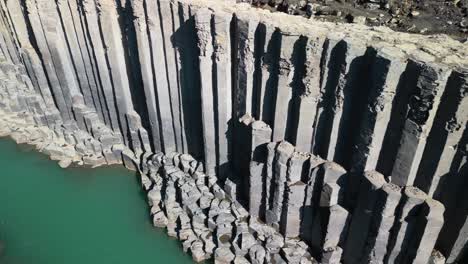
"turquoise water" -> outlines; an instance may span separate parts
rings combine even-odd
[[[178,241],[168,237],[164,230],[152,227],[149,217],[148,208],[137,179],[134,174],[122,168],[109,168],[87,169],[80,168],[62,169],[55,163],[42,154],[26,150],[9,139],[0,139],[0,239],[4,247],[0,256],[0,264],[106,264],[173,263],[193,263],[190,257],[183,252]]]

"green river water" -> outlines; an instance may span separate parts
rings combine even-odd
[[[136,176],[122,167],[89,169],[78,168],[62,169],[54,161],[50,161],[45,155],[28,150],[7,139],[0,139],[0,239],[1,243],[0,264],[121,264],[160,263],[193,263],[188,255],[183,252],[178,241],[168,237],[163,230],[152,227],[146,202]]]

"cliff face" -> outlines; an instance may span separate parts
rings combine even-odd
[[[444,258],[431,250],[440,250],[450,263],[460,261],[466,248],[467,210],[465,189],[468,106],[468,47],[445,36],[425,36],[396,33],[388,29],[317,22],[280,13],[271,13],[228,1],[194,0],[121,0],[2,0],[0,14],[1,87],[0,91],[1,133],[11,135],[17,142],[33,144],[65,167],[72,165],[96,166],[119,163],[141,172],[145,188],[153,194],[165,192],[168,183],[174,185],[176,193],[186,193],[176,213],[167,211],[174,203],[171,193],[152,200],[157,225],[167,227],[183,240],[202,243],[188,244],[199,260],[218,254],[225,261],[232,261],[230,254],[253,261],[296,261],[293,252],[299,249],[305,259],[318,258],[324,263],[383,263],[426,263],[431,255],[433,261]],[[215,222],[219,214],[206,214],[215,199],[231,201],[227,211],[238,212],[244,206],[250,212],[246,216],[233,213],[236,220]],[[239,233],[258,246],[252,254],[247,248],[231,251],[222,244],[237,244]],[[182,218],[201,233],[180,235],[173,225]],[[262,220],[269,232],[255,230],[253,239],[243,223]],[[207,251],[207,232],[232,233],[220,238]],[[177,170],[196,180],[177,184],[180,176],[170,176]],[[184,190],[185,185],[198,188],[201,195]],[[154,153],[167,154],[154,163]]]

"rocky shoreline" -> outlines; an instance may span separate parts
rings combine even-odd
[[[146,160],[142,160],[140,173],[144,187],[147,191],[151,214],[154,226],[166,228],[169,236],[179,239],[182,243],[184,251],[190,253],[196,262],[210,259],[214,259],[215,263],[274,263],[317,263],[315,259],[311,257],[307,244],[299,239],[286,238],[273,228],[250,217],[249,212],[238,202],[232,197],[232,193],[226,193],[217,183],[216,177],[206,175],[203,171],[203,164],[197,161],[187,154],[174,154],[168,157],[162,154],[152,154]],[[321,263],[330,263],[326,260]]]
[[[63,168],[71,166],[84,166],[93,168],[105,165],[121,164],[125,160],[129,161],[135,159],[135,153],[124,145],[121,135],[107,128],[97,117],[96,113],[83,107],[81,111],[75,110],[76,115],[80,117],[78,122],[63,122],[59,115],[57,110],[46,104],[41,94],[34,90],[31,83],[27,78],[24,67],[6,62],[3,57],[0,64],[0,80],[3,84],[0,95],[0,137],[10,136],[18,144],[30,144],[38,151],[47,155],[54,160]],[[148,147],[148,142],[138,149],[135,142],[135,150],[141,152],[143,147]],[[135,125],[140,126],[138,118]],[[83,100],[79,96],[76,100]]]

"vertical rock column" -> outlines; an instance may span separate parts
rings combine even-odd
[[[249,187],[249,192],[248,196],[249,202],[249,213],[252,219],[256,220],[261,218],[264,214],[264,198],[265,180],[263,179],[264,175],[263,173],[265,164],[260,162],[251,162],[250,166]]]
[[[71,105],[67,104],[59,82],[57,74],[47,42],[39,13],[39,11],[35,1],[29,0],[26,3],[28,15],[37,45],[40,53],[40,57],[44,66],[45,71],[47,75],[54,98],[61,115],[64,121],[73,119],[71,111]],[[37,61],[39,63],[39,57]],[[34,59],[33,62],[34,65]]]
[[[241,116],[247,113],[252,115],[253,111],[254,70],[255,62],[254,56],[255,34],[259,22],[259,18],[255,16],[253,12],[238,12],[236,15],[238,38],[238,52],[237,57],[238,61],[237,70],[238,68],[235,92],[235,107],[237,116]]]
[[[390,236],[390,230],[394,222],[396,210],[401,198],[401,189],[397,185],[390,183],[386,183],[379,189],[373,217],[371,221],[370,228],[367,238],[363,256],[359,263],[382,263],[384,260]]]
[[[369,63],[373,58],[373,50],[368,48],[365,42],[357,38],[346,38],[343,40],[347,45],[348,49],[345,55],[345,64],[344,75],[340,75],[337,86],[334,92],[334,98],[333,113],[329,121],[331,132],[330,140],[328,147],[327,158],[336,162],[348,169],[352,153],[353,153],[352,144],[355,139],[354,124],[360,121],[362,114],[362,110],[368,96],[368,89],[367,76],[369,69]]]
[[[194,15],[196,12],[196,7],[192,6],[186,1],[178,1],[178,17],[180,22],[180,26],[174,34],[173,39],[177,48],[181,64],[179,69],[181,80],[180,84],[182,96],[183,116],[185,121],[184,128],[187,132],[186,136],[188,152],[189,153],[200,160],[203,156],[202,126],[201,117],[201,95],[199,65],[199,60],[198,56],[199,52],[197,44],[197,33],[195,29],[195,22]]]
[[[267,124],[262,121],[254,121],[250,123],[249,128],[250,132],[251,142],[249,153],[250,161],[263,162],[266,158],[267,153],[266,144],[270,142],[271,133],[271,128]]]
[[[39,0],[37,3],[37,7],[42,24],[47,45],[50,52],[51,58],[54,65],[56,74],[66,105],[70,109],[73,105],[73,98],[76,96],[82,96],[80,92],[72,62],[60,19],[56,7],[55,1],[43,0]]]
[[[10,59],[10,61],[17,65],[21,63],[21,57],[19,49],[20,47],[15,33],[13,30],[12,22],[9,16],[2,15],[0,18],[0,29],[2,33],[1,36],[2,41],[1,45],[5,55]],[[6,6],[5,7],[2,2],[2,10],[5,15],[6,12]]]
[[[347,263],[359,263],[359,261],[363,252],[367,236],[369,232],[371,220],[372,219],[377,199],[377,195],[379,190],[386,182],[383,175],[374,171],[364,172],[359,190],[359,195],[356,208],[354,210],[344,250],[343,261]]]
[[[249,201],[249,213],[254,218],[259,218],[265,214],[265,205],[263,201],[264,191],[265,187],[264,186],[265,181],[264,176],[264,169],[268,156],[268,149],[267,144],[269,143],[271,136],[271,128],[262,121],[256,121],[251,124],[252,151],[250,164],[249,189],[248,197]]]
[[[323,248],[322,259],[322,263],[327,264],[340,263],[341,261],[343,251],[342,248],[342,243],[345,237],[347,231],[349,219],[349,215],[348,211],[338,204],[330,206],[327,217],[326,227],[325,234],[322,247]]]
[[[104,43],[107,47],[106,54],[114,90],[114,95],[116,100],[122,135],[127,146],[129,143],[129,133],[125,115],[133,110],[133,103],[131,99],[131,95],[130,90],[123,45],[122,40],[122,35],[119,24],[115,2],[112,0],[98,0],[100,11],[99,16],[99,20]]]
[[[273,197],[274,197],[273,193],[275,189],[274,176],[275,169],[274,169],[276,157],[276,150],[279,144],[276,142],[272,142],[267,144],[266,148],[267,153],[267,157],[265,167],[264,183],[264,190],[263,201],[261,202],[265,204],[264,219],[266,223],[266,218],[269,210],[270,210],[273,203]]]
[[[280,230],[285,237],[299,237],[301,229],[302,214],[306,192],[307,185],[303,181],[303,180],[308,172],[308,164],[310,157],[308,153],[294,152],[292,155],[288,165],[287,179],[285,193],[285,207],[282,214]]]
[[[343,133],[349,131],[352,105],[353,101],[352,97],[358,92],[357,87],[364,88],[365,84],[359,83],[359,74],[362,69],[364,55],[366,52],[366,45],[359,40],[348,38],[344,39],[338,34],[329,36],[326,44],[327,48],[324,69],[324,74],[322,78],[322,92],[325,96],[324,101],[319,107],[319,114],[316,119],[317,123],[316,128],[318,131],[316,135],[315,142],[318,153],[327,159],[342,163],[345,152],[344,147],[351,141],[350,135],[344,136]]]
[[[286,28],[281,30],[281,48],[279,62],[279,70],[277,90],[276,99],[274,109],[273,134],[273,141],[279,141],[285,139],[288,120],[288,116],[292,95],[292,91],[291,82],[292,84],[295,69],[292,61],[291,60],[294,50],[295,43],[300,37],[296,34],[289,32]]]
[[[443,216],[445,208],[440,202],[429,198],[424,202],[418,222],[415,228],[415,232],[409,245],[408,246],[408,254],[404,263],[428,263],[435,245],[437,239],[444,223],[444,218]]]
[[[175,65],[177,73],[177,96],[179,108],[179,119],[181,132],[180,136],[181,144],[180,148],[181,148],[183,153],[187,153],[192,150],[190,150],[188,144],[188,137],[190,137],[189,128],[190,124],[187,120],[188,113],[185,113],[184,98],[184,84],[183,67],[184,68],[182,55],[185,51],[184,50],[183,43],[175,36],[183,34],[180,33],[184,30],[180,27],[185,23],[183,12],[183,8],[180,2],[176,1],[171,1],[170,6],[172,17],[173,25],[170,38],[171,43],[174,51],[175,61]],[[185,38],[188,36],[182,36]],[[193,89],[195,87],[190,87]]]
[[[6,16],[8,12],[11,19],[14,30],[21,48],[24,63],[31,81],[35,88],[40,94],[47,110],[45,114],[47,117],[49,126],[55,122],[53,115],[56,115],[57,111],[54,100],[51,93],[48,81],[43,68],[42,63],[39,59],[36,51],[32,46],[29,39],[30,38],[26,22],[27,17],[24,16],[26,10],[23,11],[21,6],[19,0],[13,0],[6,2],[7,9],[3,11]]]
[[[162,28],[157,1],[151,0],[153,1],[146,1],[147,23],[151,49],[154,80],[156,87],[156,96],[157,100],[156,105],[158,109],[158,113],[160,120],[160,136],[162,151],[168,154],[175,152],[176,148],[175,130],[173,126],[173,121],[174,117],[171,108],[171,103],[170,94],[165,62],[164,42]]]
[[[78,86],[82,92],[85,105],[91,109],[96,110],[93,98],[86,73],[82,57],[81,50],[77,38],[77,31],[74,26],[72,17],[68,3],[70,1],[61,0],[56,3],[59,14],[59,21],[63,24],[64,34],[70,53],[70,67],[72,67],[76,73],[77,81]]]
[[[410,240],[414,233],[417,223],[417,217],[421,208],[421,204],[423,204],[427,197],[426,194],[417,188],[413,187],[405,187],[400,208],[399,207],[398,217],[395,222],[392,232],[387,254],[386,259],[389,263],[400,263],[404,258]]]
[[[263,49],[263,53],[260,59],[260,70],[257,77],[259,85],[257,92],[258,96],[258,104],[257,117],[267,123],[271,126],[273,121],[274,100],[277,87],[277,80],[278,62],[280,47],[280,35],[275,26],[263,21],[259,23],[259,28],[264,29],[265,41],[264,47],[258,47]]]
[[[376,57],[373,62],[370,74],[369,85],[370,92],[369,97],[366,103],[366,109],[363,116],[356,146],[357,150],[353,155],[353,165],[352,170],[359,173],[376,169],[386,131],[391,118],[393,101],[401,76],[404,71],[406,66],[404,54],[397,49],[387,48],[383,48],[376,51]]]
[[[347,48],[346,44],[342,40],[343,36],[340,34],[334,35],[328,34],[324,42],[321,60],[321,72],[320,93],[322,98],[318,103],[314,124],[315,132],[313,136],[313,153],[317,155],[320,154],[326,158],[326,150],[327,142],[323,141],[329,136],[330,132],[327,126],[327,116],[332,115],[333,91],[337,84],[340,72],[345,66],[345,55]]]
[[[319,181],[317,176],[319,171],[320,165],[326,161],[319,157],[311,155],[308,162],[309,167],[309,171],[305,182],[307,185],[303,211],[303,215],[301,225],[301,238],[306,241],[310,243],[312,239],[312,234],[313,220],[315,216],[317,210],[313,207],[318,204],[313,199],[317,196],[316,193],[320,191],[318,185],[322,183]]]
[[[215,140],[216,136],[215,131],[215,121],[213,99],[213,90],[212,77],[213,63],[212,59],[213,53],[213,46],[211,30],[211,24],[212,14],[210,10],[205,8],[200,8],[195,15],[195,20],[198,39],[200,72],[200,80],[202,96],[202,112],[203,134],[204,150],[205,170],[206,174],[211,176],[216,174],[216,144]]]
[[[60,118],[60,113],[58,110],[52,94],[51,87],[47,79],[46,73],[38,55],[32,47],[28,47],[23,49],[31,64],[34,75],[37,81],[38,86],[45,105],[47,109],[47,113],[45,113],[48,117],[49,126]],[[56,98],[57,101],[61,100]]]
[[[457,263],[463,256],[465,249],[466,251],[466,246],[468,243],[468,217],[464,216],[462,220],[463,221],[462,226],[458,232],[457,236],[456,236],[455,240],[451,246],[447,255],[447,263],[451,264],[453,263]]]
[[[89,132],[91,131],[91,128],[87,129],[85,121],[84,119],[85,115],[89,113],[88,108],[84,105],[84,101],[82,97],[75,97],[74,99],[74,103],[72,107],[73,112],[77,125],[81,130]]]
[[[289,182],[286,186],[285,191],[286,195],[285,200],[285,207],[283,210],[283,215],[280,228],[281,232],[285,237],[296,238],[300,237],[300,230],[302,217],[301,216],[302,211],[304,203],[306,186],[302,181],[298,181],[293,183]]]
[[[214,56],[216,80],[215,87],[216,92],[215,97],[217,105],[217,117],[217,128],[216,129],[217,133],[216,137],[217,141],[217,159],[218,173],[220,178],[224,178],[228,175],[230,152],[232,147],[231,142],[232,117],[231,64],[231,52],[230,25],[232,17],[232,14],[223,12],[218,12],[213,16],[214,22]]]
[[[297,149],[298,151],[311,152],[312,150],[313,137],[314,133],[314,122],[319,101],[321,100],[320,85],[321,58],[325,39],[321,36],[314,37],[310,36],[307,41],[306,48],[305,76],[303,78],[303,82],[305,86],[304,94],[300,96],[297,117],[297,133],[295,136]]]
[[[174,23],[175,19],[172,14],[172,10],[175,6],[170,0],[158,0],[159,14],[159,18],[161,21],[161,30],[163,43],[159,43],[164,46],[164,51],[165,69],[169,86],[170,104],[173,120],[172,119],[175,139],[176,151],[182,154],[186,148],[184,144],[185,142],[185,135],[183,120],[181,113],[181,102],[179,90],[179,81],[180,77],[177,68],[177,63],[178,57],[177,51],[174,46],[172,38],[175,30]]]
[[[16,38],[19,43],[20,47],[24,47],[30,45],[29,40],[26,23],[23,15],[23,11],[21,6],[19,0],[10,0],[8,1],[2,1],[1,5],[2,11],[2,18],[6,18],[8,17],[11,22],[11,28],[15,33]]]
[[[433,63],[415,62],[419,70],[419,74],[416,86],[412,95],[409,101],[407,117],[404,126],[400,143],[400,147],[398,151],[392,173],[392,182],[400,186],[413,185],[415,180],[417,171],[421,162],[423,152],[427,142],[427,138],[434,122],[434,119],[448,78],[451,71],[445,67],[439,66]]]
[[[318,212],[317,216],[314,222],[315,231],[318,231],[318,235],[320,235],[320,242],[317,240],[315,245],[318,246],[317,241],[322,252],[322,263],[334,263],[333,260],[337,262],[341,259],[342,252],[341,248],[345,238],[349,221],[349,214],[347,210],[341,206],[343,203],[343,185],[345,178],[346,171],[340,166],[333,162],[326,162],[323,167],[324,168],[323,181],[320,196]]]
[[[78,51],[75,51],[73,59],[77,59],[75,55],[78,55],[78,63],[82,65],[83,75],[86,80],[84,80],[85,84],[81,80],[80,85],[86,85],[90,91],[90,95],[92,99],[92,105],[90,109],[94,109],[97,113],[101,121],[110,128],[113,127],[110,120],[109,111],[103,93],[93,52],[90,47],[90,41],[82,4],[81,2],[74,1],[65,1],[63,9],[68,8],[70,15],[70,20],[74,30],[72,33],[76,35]]]
[[[25,53],[23,49],[31,46],[29,39],[29,36],[22,9],[18,0],[11,0],[9,1],[4,1],[0,2],[1,7],[0,12],[1,19],[5,19],[9,21],[8,26],[9,30],[14,33],[14,37],[16,40],[21,59],[25,67],[27,73],[31,81],[34,85],[34,90],[39,92],[39,88],[37,85],[37,81],[29,59]]]
[[[108,68],[105,50],[100,31],[99,23],[97,15],[97,9],[94,0],[82,0],[83,10],[83,14],[85,19],[90,42],[89,42],[91,54],[90,54],[94,59],[96,63],[97,74],[99,77],[101,86],[105,100],[105,104],[109,113],[110,125],[113,131],[121,134],[116,100],[114,98],[114,90],[111,78],[111,74]]]
[[[346,170],[337,163],[328,161],[318,166],[316,173],[309,179],[310,187],[313,185],[311,205],[312,207],[312,228],[309,230],[311,239],[311,244],[316,252],[322,252],[325,239],[329,230],[328,224],[332,208],[331,207],[335,205],[342,204],[343,194],[342,186],[345,181]],[[338,209],[335,213],[341,214],[342,210]],[[339,232],[335,229],[341,236],[341,231]]]
[[[452,163],[457,152],[460,147],[461,140],[468,121],[468,70],[456,69],[452,73],[447,83],[447,86],[443,95],[441,103],[436,115],[433,127],[429,136],[417,174],[415,185],[428,192],[429,197],[439,197],[441,184],[450,176],[454,176],[451,172]]]
[[[148,141],[143,141],[140,137],[139,130],[141,127],[141,123],[140,116],[134,111],[131,112],[126,114],[126,122],[128,125],[128,132],[130,137],[129,139],[130,143],[129,146],[133,151],[136,155],[138,157],[142,154],[147,151],[151,151],[147,147],[149,143]]]
[[[144,0],[136,0],[132,2],[132,7],[134,19],[134,23],[140,64],[142,76],[143,86],[149,120],[149,124],[151,131],[154,152],[162,151],[161,145],[159,120],[158,113],[159,114],[154,83],[154,78],[152,64],[152,54],[150,49],[150,45],[147,32],[148,30],[146,21],[147,19],[144,5],[146,1]]]
[[[232,53],[234,58],[232,75],[233,81],[233,88],[232,92],[233,102],[233,118],[243,120],[235,124],[233,150],[233,169],[242,175],[248,174],[250,159],[250,155],[246,153],[251,151],[251,147],[249,142],[245,148],[243,146],[249,139],[249,129],[246,122],[250,119],[253,120],[252,115],[252,99],[254,80],[254,68],[255,64],[254,53],[254,43],[255,33],[258,23],[258,18],[254,16],[249,12],[241,12],[235,14],[233,21],[232,33]]]
[[[242,185],[246,187],[248,183],[248,178],[244,176],[249,175],[249,168],[252,155],[252,141],[251,124],[256,121],[248,113],[239,118],[235,126],[235,134],[233,146],[232,163],[232,167],[236,174],[241,176],[239,177],[232,177],[232,181],[233,180]],[[247,193],[246,193],[241,186],[242,196],[246,197]]]
[[[274,184],[273,185],[273,192],[270,191],[273,195],[272,203],[266,213],[266,220],[267,224],[271,225],[277,229],[279,229],[279,226],[283,209],[284,194],[287,178],[287,166],[290,158],[294,151],[294,146],[284,140],[277,146],[275,158],[273,162],[273,166],[274,170],[273,177]]]
[[[109,112],[107,109],[105,101],[99,81],[99,77],[96,72],[96,66],[94,62],[94,58],[90,55],[87,32],[84,26],[84,20],[82,13],[81,4],[78,4],[77,1],[66,1],[71,15],[71,20],[73,23],[80,54],[82,58],[82,62],[78,62],[82,65],[87,82],[85,85],[89,86],[90,91],[95,109],[98,113],[100,118],[107,126],[111,127],[109,116]]]

